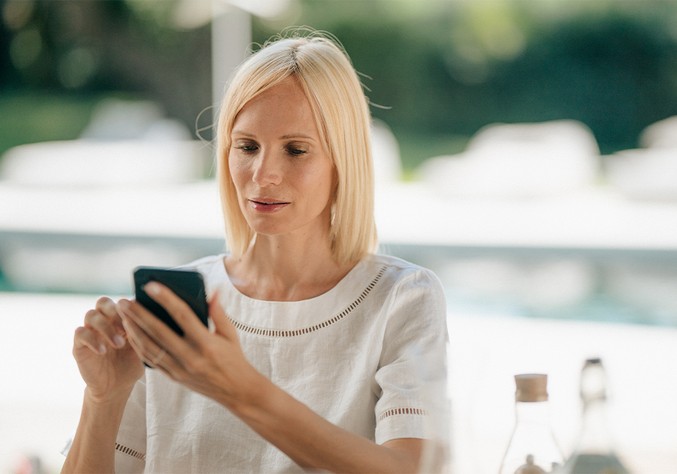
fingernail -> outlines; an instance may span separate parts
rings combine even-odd
[[[124,347],[125,343],[125,339],[121,336],[120,335],[116,335],[113,337],[113,341],[115,345],[117,348],[121,348]]]
[[[99,347],[99,354],[103,355],[104,354],[107,352],[107,348],[106,347],[104,344],[100,344]]]
[[[157,283],[153,282],[148,282],[144,287],[144,291],[149,294],[154,295],[158,295],[160,291],[159,285]]]

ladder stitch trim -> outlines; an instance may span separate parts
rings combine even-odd
[[[331,318],[315,325],[304,328],[292,330],[280,330],[256,327],[250,326],[239,321],[229,318],[231,322],[238,330],[252,334],[270,337],[293,337],[307,334],[334,324],[343,319],[353,311],[370,293],[385,273],[387,267],[383,266],[374,278],[356,299],[342,311]]]
[[[386,418],[397,415],[417,415],[426,416],[428,415],[428,411],[424,409],[411,407],[403,407],[399,408],[393,408],[385,411],[378,417],[378,421],[382,421]]]
[[[145,454],[133,449],[123,445],[116,443],[115,446],[115,450],[145,462],[146,456]]]

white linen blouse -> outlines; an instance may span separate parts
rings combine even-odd
[[[245,355],[251,364],[274,383],[329,421],[349,431],[379,443],[398,438],[429,438],[429,417],[441,416],[433,411],[443,393],[432,393],[446,383],[438,383],[446,378],[446,305],[442,285],[431,271],[394,257],[373,254],[363,259],[331,290],[314,298],[292,302],[262,301],[245,296],[232,285],[224,267],[224,254],[201,259],[189,265],[204,274],[208,292],[219,289],[221,303],[238,332]],[[291,459],[261,437],[221,405],[174,382],[157,370],[148,369],[135,386],[126,407],[116,444],[116,472],[189,473],[247,473],[304,472]]]

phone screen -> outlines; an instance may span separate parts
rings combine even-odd
[[[155,267],[137,267],[134,271],[134,283],[136,300],[179,335],[183,336],[184,332],[176,323],[166,310],[143,291],[145,284],[151,281],[156,281],[166,286],[189,305],[204,325],[208,327],[208,307],[204,282],[202,274],[194,270],[184,269],[174,269]]]

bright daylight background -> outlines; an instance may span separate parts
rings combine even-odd
[[[378,220],[383,250],[432,268],[441,278],[448,294],[450,346],[449,418],[437,417],[451,433],[452,466],[458,474],[496,473],[513,424],[513,374],[521,372],[548,372],[553,430],[567,454],[575,443],[579,419],[577,376],[585,357],[601,355],[608,368],[612,392],[609,423],[619,453],[635,473],[677,473],[677,3],[657,0],[525,0],[521,1],[403,0],[231,0],[6,0],[0,3],[0,409],[0,473],[57,472],[63,459],[59,451],[75,428],[83,386],[70,355],[72,332],[99,294],[129,295],[131,268],[141,264],[172,265],[224,249],[212,165],[212,111],[228,74],[252,42],[260,42],[288,25],[308,25],[334,33],[343,43],[363,77],[373,108]]]

